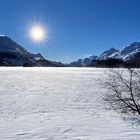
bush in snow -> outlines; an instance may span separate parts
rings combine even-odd
[[[131,113],[140,115],[140,70],[138,69],[133,69],[127,68],[129,69],[110,69],[108,73],[107,71],[107,76],[105,81],[104,84],[105,86],[108,90],[108,92],[103,99],[104,99],[105,102],[109,103],[109,104],[111,108],[116,110],[120,112],[127,113]]]

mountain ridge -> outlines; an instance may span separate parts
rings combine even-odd
[[[61,64],[60,66],[60,63],[55,62],[48,60],[45,59],[40,53],[34,54],[29,52],[22,46],[17,43],[7,36],[0,36],[0,66],[43,66],[41,67],[46,66],[59,67],[63,65]]]
[[[48,67],[95,67],[99,66],[103,67],[114,66],[112,67],[118,66],[122,66],[120,67],[127,66],[140,67],[140,42],[134,42],[127,46],[119,50],[114,48],[109,48],[111,49],[106,50],[98,56],[94,55],[91,56],[86,58],[80,59],[77,60],[68,64],[64,64],[60,62],[52,61],[48,60],[45,58],[39,53],[35,54],[28,52],[25,48],[14,41],[9,37],[7,36],[0,36],[0,66],[29,66]]]
[[[132,64],[131,65],[133,65],[133,66],[138,64],[140,66],[138,57],[140,57],[139,52],[140,54],[140,42],[134,42],[132,43],[128,46],[121,48],[123,49],[118,50],[114,48],[109,48],[111,49],[106,50],[93,60],[87,65],[79,65],[79,67],[85,66],[88,67],[90,66],[93,67],[97,65],[95,64],[102,65],[106,66],[107,63],[107,67],[110,62],[114,67],[114,65],[115,63],[118,67],[118,65],[123,66],[121,65],[127,66],[131,64],[128,63],[133,62],[135,62],[135,64],[130,63]],[[72,63],[74,68],[74,66],[76,66],[80,59],[74,62],[71,62],[70,65],[70,67]],[[86,59],[82,59],[82,61],[84,61],[90,58],[84,58]],[[114,64],[113,63],[114,61]]]

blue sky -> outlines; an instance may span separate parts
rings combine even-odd
[[[10,37],[17,42],[25,47],[28,51],[35,52],[39,52],[43,54],[47,59],[60,61],[65,62],[70,62],[79,58],[85,57],[91,54],[99,55],[103,51],[112,47],[119,48],[126,46],[135,41],[140,41],[140,0],[0,0],[0,34],[6,35]],[[32,25],[35,21],[39,22],[48,29],[49,33],[49,38],[39,45],[35,44],[28,35],[29,25]]]

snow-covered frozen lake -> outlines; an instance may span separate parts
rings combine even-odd
[[[103,103],[101,98],[106,92],[106,90],[102,88],[98,81],[104,78],[104,69],[84,68],[0,68],[0,140],[140,140],[140,124],[137,118],[128,117],[124,117],[120,115],[113,111],[106,110]]]

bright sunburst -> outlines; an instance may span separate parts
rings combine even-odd
[[[43,26],[37,25],[33,26],[32,26],[30,30],[30,37],[36,42],[40,42],[44,41],[45,37],[46,39],[46,33],[47,35],[45,28],[44,30]]]
[[[45,47],[48,46],[48,43],[50,39],[50,25],[46,19],[46,18],[43,14],[39,16],[33,15],[35,16],[29,16],[29,18],[26,14],[25,19],[25,27],[24,29],[25,33],[25,37],[29,39],[28,40],[32,41],[32,43],[33,43],[37,46],[41,47]]]

